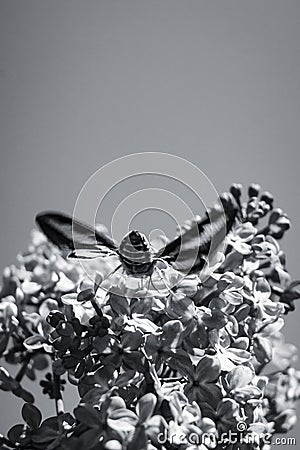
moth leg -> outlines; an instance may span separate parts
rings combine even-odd
[[[150,287],[151,276],[147,275],[145,276],[143,276],[140,278],[139,289],[143,292],[145,288],[145,294],[146,295],[142,294],[146,297]],[[148,279],[148,284],[147,282]]]
[[[143,290],[145,286],[144,283],[144,278],[146,277],[143,276],[140,278],[139,287],[142,291]]]
[[[151,279],[151,275],[149,275],[148,278],[148,283],[146,292],[145,296],[146,298],[148,291],[149,293],[150,288],[150,284],[154,285],[153,284]],[[154,287],[155,289],[155,286]]]
[[[122,263],[120,264],[107,275],[104,279],[107,279],[108,278],[115,273],[123,266]]]
[[[115,273],[122,267],[122,263],[120,264],[110,272],[101,280],[97,286],[97,289],[96,290],[100,287],[103,282],[104,281],[106,280]]]
[[[165,264],[165,268],[168,268],[173,267],[163,258],[157,257],[159,258],[155,258],[155,261],[159,261]]]
[[[162,281],[165,287],[170,294],[173,294],[173,291],[171,289],[166,283],[164,279],[163,273],[162,273],[160,269],[157,266],[153,269],[157,271],[160,276],[160,280]],[[157,288],[155,289],[159,292]],[[153,284],[153,283],[151,284],[155,287]]]
[[[155,285],[154,285],[152,280],[152,276],[149,276],[148,288],[150,288],[150,284],[153,286],[154,290],[158,292],[159,294],[159,291]]]

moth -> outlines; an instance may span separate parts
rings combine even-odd
[[[219,197],[221,201],[207,212],[203,219],[195,220],[188,230],[183,232],[173,240],[158,250],[154,250],[146,236],[142,232],[135,230],[130,230],[118,244],[108,235],[63,213],[50,211],[39,213],[36,217],[37,224],[51,242],[70,258],[89,259],[112,256],[117,256],[119,263],[114,272],[120,268],[129,276],[138,278],[149,277],[156,271],[160,273],[159,261],[186,275],[196,273],[202,269],[205,263],[208,253],[217,249],[231,229],[236,219],[239,208],[233,196],[228,192]]]

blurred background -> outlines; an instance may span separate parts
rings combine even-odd
[[[36,212],[46,209],[56,209],[71,213],[82,185],[101,166],[118,157],[137,152],[162,151],[183,157],[195,164],[208,176],[218,191],[226,190],[232,182],[240,182],[245,186],[255,181],[274,194],[277,205],[286,211],[292,220],[292,227],[282,244],[288,258],[288,268],[295,279],[300,277],[300,215],[298,203],[299,188],[300,98],[300,3],[296,0],[208,1],[147,0],[108,1],[48,0],[0,0],[0,144],[1,148],[0,189],[1,208],[0,269],[15,261],[15,255],[26,248]],[[4,431],[19,420],[20,401],[1,391],[1,407],[0,430]],[[137,180],[133,184],[118,190],[107,200],[100,220],[108,226],[111,212],[125,194],[145,186],[145,180]],[[287,341],[299,343],[300,304],[295,312],[287,318],[286,331]],[[50,414],[54,413],[54,407],[40,397],[39,406]],[[300,423],[290,434],[300,440]],[[155,220],[159,228],[161,223],[158,216]],[[170,225],[170,237],[174,231]]]

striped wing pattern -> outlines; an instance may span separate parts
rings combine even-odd
[[[116,244],[110,237],[103,233],[97,231],[93,228],[74,219],[70,216],[57,212],[44,212],[36,215],[36,221],[41,229],[51,242],[57,246],[62,252],[70,257],[78,257],[86,259],[96,258],[96,257],[108,255],[116,252],[117,248]]]
[[[239,209],[234,198],[231,194],[227,193],[220,197],[222,208],[220,203],[214,206],[204,218],[196,221],[189,230],[180,235],[157,252],[158,256],[164,259],[173,265],[176,269],[186,273],[193,273],[202,269],[209,253],[214,253],[222,243],[226,235],[230,230],[235,220]]]

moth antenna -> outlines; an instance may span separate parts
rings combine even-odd
[[[147,293],[150,287],[150,283],[153,287],[155,291],[156,290],[158,292],[159,292],[155,285],[154,285],[152,280],[152,276],[149,276],[148,288]]]
[[[106,280],[115,273],[122,267],[122,263],[120,264],[110,272],[101,280],[100,281],[95,288],[95,292],[96,292],[103,282]]]

